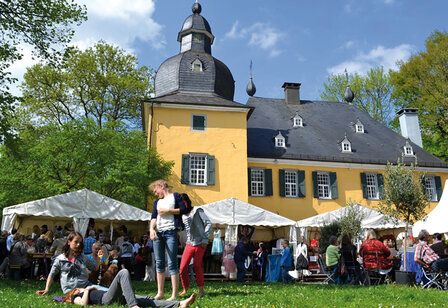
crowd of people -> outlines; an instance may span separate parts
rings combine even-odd
[[[113,239],[110,233],[96,228],[93,219],[89,225],[86,237],[74,231],[72,225],[58,226],[51,230],[45,225],[32,227],[32,234],[25,235],[13,229],[11,233],[3,231],[0,238],[0,276],[10,276],[15,279],[34,277],[46,280],[45,288],[36,292],[39,296],[48,294],[54,281],[58,278],[64,296],[58,300],[79,305],[106,305],[114,301],[125,303],[130,307],[188,307],[197,298],[205,295],[204,266],[207,262],[203,259],[210,247],[212,256],[218,256],[222,265],[220,273],[240,283],[245,282],[247,271],[252,271],[252,280],[265,281],[268,270],[268,256],[271,252],[270,247],[278,247],[279,243],[254,243],[251,239],[255,229],[249,226],[238,227],[238,244],[223,243],[220,229],[212,230],[212,223],[201,207],[194,207],[188,195],[171,192],[166,181],[159,180],[152,183],[149,188],[157,198],[152,211],[149,232],[140,236],[132,236],[125,225],[119,226]],[[363,281],[366,271],[373,270],[393,273],[392,269],[400,268],[400,259],[394,236],[386,236],[379,240],[373,230],[367,230],[362,244],[358,247],[352,243],[351,235],[345,234],[341,237],[331,236],[325,254],[325,263],[328,271],[334,274],[336,283],[350,283],[357,284]],[[282,250],[279,262],[281,282],[289,283],[295,278],[290,275],[294,271],[303,273],[313,268],[312,260],[307,254],[319,256],[317,239],[311,240],[309,248],[304,242],[298,243],[294,252],[287,239],[280,242]],[[415,262],[428,269],[448,271],[448,250],[440,234],[435,234],[433,244],[429,245],[429,233],[422,230],[415,245]],[[153,296],[140,296],[133,292],[131,278],[138,280],[156,281],[157,293]],[[182,301],[178,301],[178,296],[188,296],[193,272],[198,290]],[[168,273],[171,284],[171,295],[165,300],[165,273]],[[32,264],[29,257],[35,254],[50,256]],[[184,245],[180,245],[179,230],[185,233]],[[184,250],[179,264],[178,257],[180,246]],[[213,243],[208,242],[213,231]],[[179,295],[179,285],[182,289]]]

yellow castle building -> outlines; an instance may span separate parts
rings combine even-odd
[[[214,38],[209,22],[201,15],[201,4],[195,3],[192,10],[193,14],[186,18],[177,39],[180,44],[180,53],[169,58],[160,65],[155,78],[155,97],[143,103],[143,120],[149,146],[154,148],[165,160],[174,162],[173,174],[169,181],[175,191],[187,192],[196,206],[232,197],[251,203],[294,220],[298,220],[339,208],[351,201],[374,208],[382,198],[384,170],[388,162],[404,161],[418,163],[418,169],[425,172],[424,183],[432,209],[440,198],[445,181],[448,177],[448,164],[423,150],[417,110],[405,109],[398,112],[402,136],[371,118],[367,113],[349,103],[354,99],[351,90],[347,87],[346,102],[313,101],[300,99],[300,83],[285,82],[283,86],[285,95],[282,99],[255,97],[255,86],[251,78],[247,86],[248,100],[245,105],[234,101],[234,80],[231,72],[225,64],[213,57],[211,48]]]

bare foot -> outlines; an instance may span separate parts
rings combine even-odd
[[[187,290],[183,289],[181,293],[180,292],[179,296],[185,296],[187,294]]]
[[[164,294],[158,294],[153,298],[156,300],[162,300],[164,298]]]
[[[177,297],[173,296],[171,296],[171,297],[166,300],[168,301],[176,301]]]
[[[188,307],[193,303],[194,303],[194,302],[196,298],[196,293],[193,293],[190,297],[185,300],[184,300],[179,303],[180,305],[179,307],[183,308]]]

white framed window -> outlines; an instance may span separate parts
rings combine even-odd
[[[265,193],[264,188],[264,170],[262,169],[251,169],[251,175],[250,173],[251,181],[251,195],[254,196],[264,196]]]
[[[356,124],[356,133],[364,133],[364,126],[361,124]]]
[[[202,62],[198,59],[197,59],[192,62],[192,68],[191,68],[193,72],[201,72],[203,71],[203,67]]]
[[[190,154],[190,160],[189,158],[190,164],[190,176],[189,183],[192,185],[196,185],[203,186],[207,185],[207,155],[205,154]]]
[[[293,119],[293,127],[303,127],[303,119],[298,115],[296,115]]]
[[[429,201],[437,201],[438,197],[437,198],[437,193],[436,189],[435,180],[434,176],[425,176],[424,178],[425,190]]]
[[[192,120],[192,131],[204,131],[206,130],[207,120],[207,116],[205,115],[201,115],[193,114],[192,117],[191,122]]]
[[[378,181],[377,174],[371,173],[366,173],[366,178],[367,198],[369,199],[379,200],[379,196]]]
[[[406,143],[404,147],[404,155],[407,156],[413,156],[414,154],[412,146],[410,145],[408,141],[406,141]]]
[[[285,173],[285,196],[288,197],[297,197],[298,195],[298,175],[297,171],[290,170],[286,170]]]
[[[350,142],[342,142],[342,152],[351,152],[351,146]]]
[[[275,147],[279,147],[284,148],[286,147],[285,139],[281,133],[279,131],[279,133],[275,138]]]
[[[317,174],[318,194],[319,199],[331,199],[330,179],[329,173],[327,172],[318,172]]]

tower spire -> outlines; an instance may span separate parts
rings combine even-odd
[[[349,82],[349,76],[347,70],[348,69],[345,69],[346,81],[347,86],[346,87],[345,91],[344,96],[345,101],[350,104],[353,102],[355,96],[354,95],[353,91],[351,89]]]
[[[249,96],[253,96],[256,92],[256,87],[253,81],[253,63],[251,59],[250,64],[250,78],[248,83],[246,87],[246,91]]]

